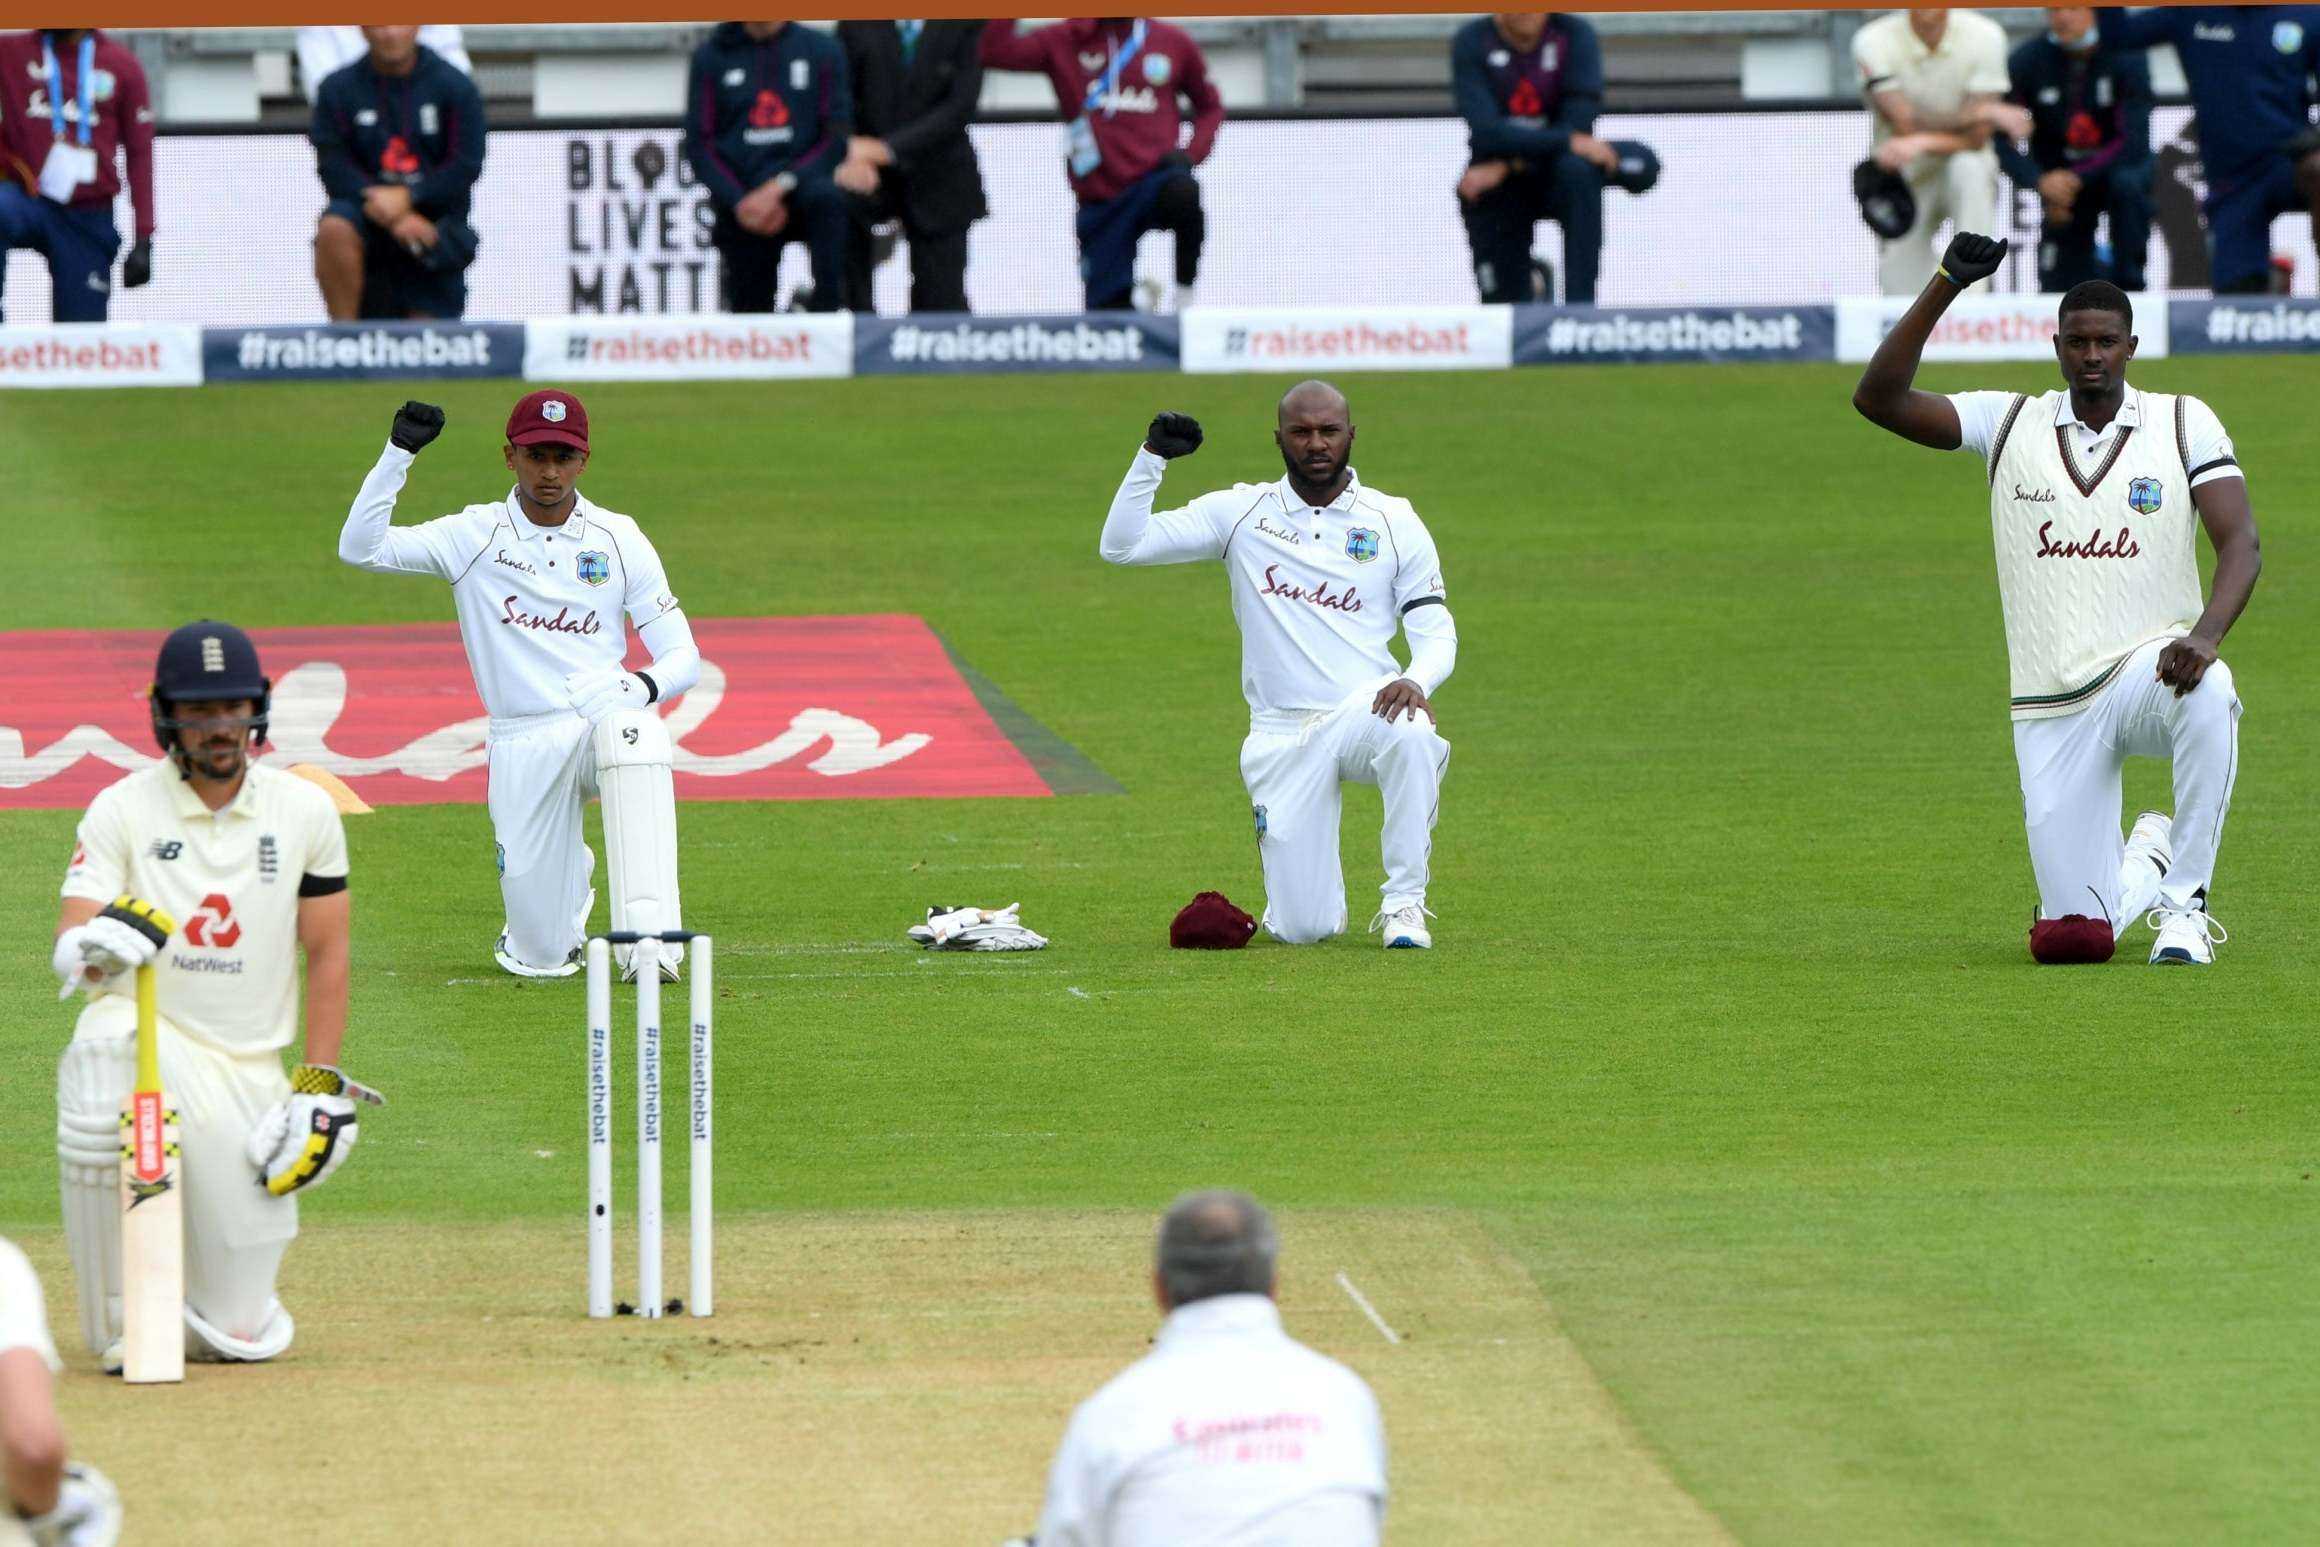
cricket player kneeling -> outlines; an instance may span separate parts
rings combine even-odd
[[[341,560],[376,572],[431,575],[450,584],[465,650],[489,719],[487,804],[495,836],[505,922],[493,955],[503,969],[522,978],[576,974],[593,902],[594,857],[583,841],[582,806],[591,796],[603,795],[616,930],[679,929],[670,741],[653,707],[686,692],[700,676],[700,654],[654,549],[634,519],[594,504],[576,489],[590,461],[588,415],[576,396],[548,388],[521,398],[507,420],[502,458],[517,480],[506,496],[413,526],[393,526],[394,506],[417,455],[443,432],[444,414],[434,405],[407,402],[393,420],[389,440],[349,512],[338,543]],[[627,669],[624,614],[652,658],[638,670]],[[663,947],[660,970],[673,981],[682,951]],[[633,975],[632,947],[620,948],[623,971]]]
[[[1362,485],[1349,463],[1355,432],[1345,398],[1326,383],[1308,381],[1281,400],[1275,438],[1288,471],[1280,482],[1207,493],[1181,509],[1154,514],[1152,506],[1168,461],[1196,451],[1203,432],[1187,415],[1159,414],[1110,508],[1099,547],[1104,559],[1121,565],[1223,560],[1243,641],[1243,688],[1252,716],[1240,757],[1265,879],[1264,927],[1279,941],[1304,945],[1344,932],[1349,922],[1339,855],[1341,786],[1346,781],[1377,785],[1384,800],[1382,905],[1371,926],[1389,948],[1429,948],[1427,894],[1431,841],[1450,746],[1436,731],[1430,699],[1455,666],[1456,640],[1435,543],[1410,504]],[[1408,640],[1410,665],[1398,667],[1388,647],[1398,627]]]
[[[135,1082],[136,971],[152,967],[159,1081],[179,1134],[177,1187],[137,1201],[181,1208],[183,1308],[189,1354],[229,1360],[271,1359],[289,1347],[294,1324],[274,1294],[279,1264],[297,1229],[296,1191],[329,1177],[356,1142],[355,1099],[379,1100],[337,1072],[348,1007],[350,910],[345,835],[331,798],[314,784],[253,762],[249,748],[264,739],[270,690],[250,640],[231,626],[203,621],[178,630],[163,643],[151,695],[154,734],[166,757],[102,791],[83,817],[65,880],[52,964],[67,994],[89,993],[59,1067],[57,1133],[64,1218],[86,1342],[110,1361],[123,1331],[124,1278],[144,1268],[125,1260],[121,1181],[124,1100]],[[305,954],[304,1052],[307,1062],[288,1078],[280,1061],[299,1014],[298,956]]]

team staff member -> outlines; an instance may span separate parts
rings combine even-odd
[[[1453,91],[1458,110],[1469,126],[1471,163],[1457,186],[1481,298],[1486,304],[1530,301],[1532,232],[1539,220],[1555,220],[1564,230],[1565,300],[1582,305],[1595,300],[1602,241],[1602,198],[1607,175],[1618,169],[1619,152],[1592,132],[1604,91],[1600,45],[1592,25],[1577,15],[1496,14],[1465,24],[1452,41]]]
[[[466,305],[465,271],[476,255],[477,239],[469,219],[472,188],[485,162],[486,125],[482,95],[464,73],[418,42],[418,26],[364,27],[370,54],[325,78],[317,95],[310,132],[328,202],[317,228],[314,268],[331,320],[461,317]]]
[[[1065,165],[1079,208],[1076,221],[1086,308],[1121,311],[1132,305],[1136,243],[1148,230],[1175,234],[1175,310],[1188,305],[1198,276],[1206,220],[1193,167],[1207,160],[1225,115],[1221,96],[1209,79],[1204,57],[1190,36],[1168,22],[1139,18],[1079,18],[1018,33],[1015,19],[993,20],[982,33],[981,59],[989,68],[1046,73],[1065,119]],[[1182,103],[1192,107],[1189,141],[1184,140]]]
[[[97,29],[50,29],[0,36],[0,283],[4,283],[6,251],[21,247],[42,253],[51,275],[53,319],[60,322],[103,322],[108,316],[114,259],[121,245],[112,211],[123,184],[117,164],[124,155],[134,218],[134,238],[122,267],[122,285],[137,289],[150,280],[152,239],[156,225],[153,180],[154,119],[145,74],[132,52]]]
[[[0,1237],[0,1544],[28,1540],[36,1547],[110,1547],[118,1538],[123,1513],[111,1482],[93,1467],[69,1460],[66,1439],[54,1405],[54,1375],[61,1368],[48,1330],[39,1282],[19,1248]],[[11,1521],[22,1521],[22,1534],[10,1534]]]
[[[2197,117],[2206,191],[2204,206],[2213,256],[2214,293],[2265,292],[2271,283],[2270,225],[2279,214],[2310,211],[2316,245],[2320,245],[2320,129],[2312,122],[2320,63],[2320,6],[2184,7],[2099,11],[2099,44],[2106,52],[2172,44],[2180,60]]]
[[[844,304],[848,209],[833,176],[848,146],[853,110],[844,54],[832,37],[793,22],[722,23],[696,50],[691,62],[682,153],[709,195],[713,213],[712,239],[721,256],[729,311],[759,314],[775,310],[781,253],[791,242],[804,242],[811,260],[812,288],[807,310],[836,311]]]
[[[2130,298],[2104,280],[2083,283],[2061,299],[2056,349],[2066,388],[2034,398],[2005,392],[1927,393],[1911,386],[1925,343],[1957,292],[2003,262],[2005,242],[1965,232],[1951,241],[1940,271],[1873,354],[1853,401],[1870,421],[1923,446],[1974,451],[1985,459],[2011,672],[2014,739],[2040,909],[2029,938],[2034,959],[2050,963],[2109,960],[2118,934],[2148,909],[2156,929],[2152,964],[2209,964],[2222,934],[2205,909],[2236,770],[2239,701],[2219,644],[2248,601],[2261,566],[2257,532],[2234,448],[2215,415],[2199,399],[2135,391],[2125,379],[2135,349]],[[2129,755],[2171,758],[2176,810],[2144,813],[2121,845],[2121,763]],[[2202,525],[2216,553],[2212,598],[2202,605],[2195,544]]]
[[[1164,1318],[1150,1351],[1076,1410],[1053,1463],[1034,1547],[1176,1547],[1179,1543],[1261,1541],[1275,1547],[1374,1547],[1380,1539],[1387,1487],[1384,1429],[1375,1396],[1356,1373],[1287,1336],[1274,1298],[1279,1239],[1267,1211],[1244,1192],[1188,1193],[1169,1208],[1158,1233],[1151,1291]]]
[[[1196,451],[1203,432],[1187,415],[1157,416],[1107,514],[1099,551],[1112,564],[1158,564],[1223,559],[1243,643],[1242,685],[1252,724],[1240,755],[1266,882],[1265,928],[1292,945],[1342,934],[1348,922],[1338,839],[1343,780],[1378,785],[1384,800],[1382,909],[1370,925],[1388,947],[1431,947],[1425,920],[1431,837],[1450,746],[1436,731],[1430,698],[1453,671],[1457,644],[1434,541],[1409,503],[1362,485],[1349,462],[1356,432],[1344,396],[1324,382],[1306,382],[1280,400],[1275,438],[1287,471],[1282,481],[1207,493],[1180,509],[1153,514],[1152,506],[1168,462]],[[1410,665],[1398,667],[1388,648],[1398,627],[1409,638]]]
[[[847,298],[851,310],[873,312],[874,226],[898,218],[909,245],[912,277],[910,309],[915,312],[968,311],[964,282],[969,227],[988,212],[979,164],[966,128],[981,95],[980,22],[907,19],[894,21],[841,21],[836,32],[851,74],[856,131],[834,180],[848,193],[851,222],[847,252]]]
[[[615,929],[679,928],[670,738],[651,705],[673,699],[698,680],[700,656],[655,550],[632,518],[595,505],[576,489],[589,463],[589,423],[583,404],[570,393],[545,388],[518,400],[507,421],[503,459],[517,481],[505,497],[410,527],[391,526],[395,504],[415,458],[444,428],[441,408],[409,402],[395,415],[389,441],[351,506],[337,545],[342,561],[375,572],[434,576],[450,584],[471,672],[489,718],[487,803],[496,838],[505,921],[494,955],[502,969],[520,977],[562,977],[577,972],[592,900],[593,855],[582,840],[582,803],[601,792],[612,873]],[[648,667],[626,671],[624,612],[652,656]],[[633,968],[632,947],[618,947],[624,968]],[[674,959],[663,957],[663,976],[675,978]]]
[[[2100,51],[2091,8],[2049,8],[2047,33],[2021,44],[2010,57],[2011,100],[2032,116],[2027,150],[2011,136],[1996,137],[1998,159],[2017,186],[2037,192],[2044,212],[2037,258],[2041,291],[2060,293],[2089,278],[2108,278],[2130,293],[2144,288],[2154,166],[2150,143],[2151,83],[2147,62],[2138,54]],[[2098,271],[2094,241],[2099,218],[2109,215],[2113,261],[2108,273]]]
[[[1859,29],[1852,48],[1874,122],[1873,162],[1906,181],[1915,200],[1915,221],[1900,237],[1880,240],[1879,278],[1884,294],[1906,295],[1918,293],[1934,272],[1933,237],[1946,219],[1960,230],[1991,231],[1997,222],[1998,162],[1989,142],[1994,131],[2020,137],[2030,133],[2030,115],[2003,99],[2008,89],[2005,35],[1999,24],[1971,10],[1915,9],[1889,14]]]
[[[194,1355],[237,1362],[271,1359],[290,1347],[295,1325],[275,1294],[279,1264],[299,1222],[295,1191],[325,1179],[348,1157],[357,1137],[354,1099],[378,1100],[338,1071],[348,1012],[350,907],[344,829],[331,797],[311,783],[253,761],[250,749],[264,741],[271,689],[250,639],[232,626],[204,620],[173,631],[159,651],[150,698],[154,733],[165,757],[101,791],[82,819],[64,881],[52,963],[66,991],[90,991],[58,1071],[58,1137],[65,1225],[88,1343],[117,1369],[120,1310],[119,1113],[134,1080],[135,968],[155,964],[160,1076],[181,1112],[187,1347]],[[163,945],[101,910],[123,895],[148,901],[180,922]],[[304,954],[304,1063],[288,1078],[279,1059],[299,1018],[298,955]]]

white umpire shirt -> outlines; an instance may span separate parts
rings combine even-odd
[[[1436,544],[1409,502],[1371,489],[1350,473],[1347,488],[1326,508],[1311,508],[1284,480],[1203,494],[1181,509],[1152,513],[1167,459],[1140,448],[1107,516],[1099,551],[1113,564],[1150,565],[1222,559],[1228,568],[1233,612],[1243,636],[1242,688],[1253,713],[1331,709],[1365,684],[1407,675],[1431,698],[1451,671],[1455,637],[1444,627],[1423,645],[1408,615],[1438,607],[1416,624],[1429,626],[1447,619],[1444,583]],[[1412,660],[1405,673],[1387,647],[1405,626],[1410,631]]]
[[[570,709],[565,679],[571,672],[623,665],[626,652],[624,610],[655,661],[694,641],[655,550],[632,518],[602,508],[575,491],[575,510],[560,527],[541,527],[524,514],[517,494],[411,526],[391,526],[395,503],[415,455],[389,444],[363,485],[343,527],[338,550],[343,561],[376,572],[434,575],[450,583],[466,655],[482,702],[493,719],[508,720]],[[690,686],[689,678],[656,682],[663,702]]]
[[[1359,1375],[1286,1336],[1274,1301],[1263,1295],[1235,1293],[1180,1306],[1163,1322],[1151,1351],[1077,1409],[1053,1464],[1035,1547],[1374,1547],[1380,1538],[1387,1489],[1384,1435],[1376,1400]]]

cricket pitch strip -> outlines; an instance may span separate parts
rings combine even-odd
[[[1157,1319],[1148,1294],[1151,1218],[1124,1212],[1021,1210],[944,1213],[756,1214],[718,1220],[718,1305],[713,1319],[594,1322],[585,1319],[580,1225],[311,1224],[286,1261],[283,1295],[300,1327],[295,1348],[272,1366],[189,1365],[182,1387],[132,1389],[97,1373],[71,1322],[71,1288],[56,1231],[22,1238],[45,1282],[67,1364],[59,1400],[74,1450],[113,1477],[129,1511],[124,1543],[243,1544],[325,1516],[341,1543],[880,1543],[991,1547],[1035,1524],[1048,1462],[1073,1406],[1146,1348]],[[1459,1210],[1284,1210],[1280,1298],[1289,1332],[1360,1371],[1382,1402],[1391,1457],[1388,1539],[1414,1544],[1715,1543],[1731,1539],[1634,1435],[1520,1267]],[[671,1283],[682,1285],[683,1232],[670,1234]]]

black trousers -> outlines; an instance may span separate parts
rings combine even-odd
[[[780,232],[767,238],[743,230],[727,207],[719,206],[714,211],[711,240],[721,255],[726,308],[733,313],[771,313],[777,300],[779,267],[783,250],[792,242],[803,242],[809,250],[813,280],[812,311],[840,310],[844,285],[844,255],[847,221],[842,193],[827,181],[801,182],[787,198],[788,220]]]
[[[902,207],[897,192],[883,185],[869,197],[847,194],[850,221],[845,256],[845,294],[847,307],[858,313],[874,313],[874,275],[879,259],[875,225],[899,218],[910,253],[911,277],[910,308],[912,312],[968,312],[964,282],[970,226],[936,233],[914,223]]]
[[[2041,291],[2060,294],[2083,280],[2105,278],[2130,292],[2144,288],[2146,259],[2152,222],[2152,166],[2148,160],[2115,167],[2085,179],[2067,222],[2043,221],[2037,257]],[[2095,240],[2098,218],[2109,214],[2113,263],[2107,273],[2096,263]]]
[[[1542,168],[1534,166],[1510,176],[1499,186],[1472,203],[1458,201],[1469,239],[1481,301],[1488,303],[1530,302],[1530,255],[1534,227],[1540,220],[1554,220],[1562,227],[1564,239],[1565,300],[1572,305],[1594,302],[1602,241],[1603,173],[1592,163],[1565,151]]]

